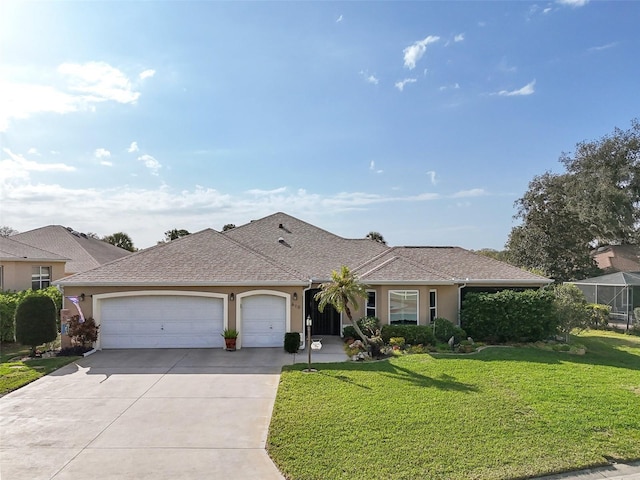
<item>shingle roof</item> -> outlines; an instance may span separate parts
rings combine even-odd
[[[82,272],[119,258],[129,255],[130,252],[100,240],[88,237],[59,225],[51,225],[14,235],[10,238],[37,248],[55,253],[69,259],[66,264],[65,268],[66,274]]]
[[[0,259],[10,261],[39,261],[39,260],[55,262],[65,262],[67,259],[63,256],[28,245],[7,237],[0,237]]]
[[[63,285],[82,284],[119,285],[184,285],[283,284],[304,285],[308,283],[303,276],[292,270],[282,266],[258,253],[252,251],[224,235],[211,229],[207,229],[181,238],[140,251],[92,270],[68,277],[58,282]]]
[[[274,214],[227,231],[223,234],[252,249],[273,259],[282,265],[286,265],[304,274],[307,279],[328,280],[333,270],[338,270],[344,265],[354,268],[385,251],[390,247],[368,239],[346,239],[284,213],[279,212]]]
[[[613,245],[602,247],[593,252],[592,255],[599,268],[607,272],[617,272],[621,271],[630,272],[640,270],[640,248],[636,245]]]

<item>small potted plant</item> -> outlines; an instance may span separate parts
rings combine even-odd
[[[225,328],[222,334],[225,341],[226,350],[231,351],[236,351],[236,343],[239,332],[234,329]]]

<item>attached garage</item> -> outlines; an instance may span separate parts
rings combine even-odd
[[[288,296],[277,295],[270,293],[261,293],[240,297],[240,312],[241,325],[240,330],[242,347],[282,347],[284,343],[284,336],[287,329],[288,321],[287,314]]]
[[[100,328],[100,348],[108,349],[129,348],[221,348],[225,345],[221,334],[224,328],[225,308],[225,301],[222,297],[162,293],[164,294],[139,294],[123,296],[107,296],[97,299]]]

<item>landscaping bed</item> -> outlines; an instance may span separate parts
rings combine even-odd
[[[380,479],[504,479],[529,477],[605,464],[611,460],[631,460],[640,458],[640,338],[598,331],[581,335],[577,341],[586,347],[585,355],[529,347],[489,348],[471,355],[404,355],[384,361],[317,365],[319,373],[311,375],[302,373],[300,365],[285,367],[276,399],[267,447],[275,463],[289,479],[357,478]]]

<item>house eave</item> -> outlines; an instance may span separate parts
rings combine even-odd
[[[498,285],[521,286],[526,286],[547,285],[553,283],[553,280],[542,278],[538,279],[456,279],[455,283],[459,284],[474,285]]]
[[[296,282],[251,281],[233,282],[86,282],[64,281],[53,281],[53,285],[59,285],[63,287],[156,287],[232,287],[255,286],[259,286],[263,287],[270,286],[293,287],[298,286],[308,286],[307,282],[300,281]]]

